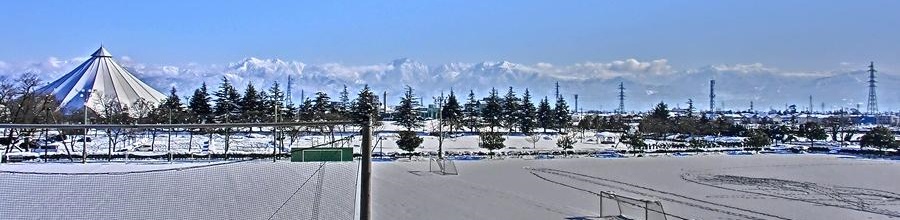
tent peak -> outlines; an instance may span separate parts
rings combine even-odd
[[[105,47],[101,45],[101,46],[97,51],[92,54],[92,57],[112,57],[111,53],[108,52],[105,48]]]

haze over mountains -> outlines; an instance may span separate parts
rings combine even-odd
[[[867,92],[866,64],[847,64],[846,69],[823,72],[790,72],[759,64],[712,65],[688,69],[674,69],[667,59],[643,60],[628,59],[606,62],[587,62],[565,65],[545,63],[525,64],[506,61],[489,61],[477,63],[453,63],[428,65],[406,58],[370,65],[345,65],[337,63],[311,64],[296,61],[250,57],[226,64],[206,64],[160,65],[139,63],[126,56],[116,57],[120,63],[146,82],[161,91],[168,91],[173,85],[184,96],[206,82],[213,91],[225,75],[241,89],[249,82],[267,87],[276,80],[284,86],[289,74],[294,78],[293,97],[295,103],[300,102],[302,89],[310,97],[315,91],[324,90],[336,99],[341,88],[346,84],[353,94],[366,83],[380,94],[387,90],[389,103],[396,103],[405,85],[410,86],[430,104],[431,97],[454,90],[463,101],[471,88],[479,98],[487,95],[491,88],[497,88],[502,96],[511,85],[519,96],[527,87],[535,98],[553,97],[554,82],[560,82],[562,95],[574,106],[573,94],[579,94],[579,108],[586,110],[596,109],[611,110],[617,107],[618,83],[623,82],[626,88],[626,110],[646,110],[659,101],[664,101],[673,107],[686,107],[688,99],[693,99],[696,108],[708,109],[709,79],[715,79],[717,83],[717,105],[725,109],[744,110],[749,108],[749,103],[753,100],[756,110],[783,109],[786,104],[796,104],[798,109],[806,109],[809,104],[808,97],[813,96],[814,110],[819,111],[824,101],[826,111],[843,107],[854,108],[858,102],[864,109]],[[0,62],[0,74],[11,76],[28,71],[38,73],[46,83],[68,72],[87,57],[81,57],[64,60],[52,57],[42,62],[16,63]],[[900,83],[900,77],[892,73],[878,72],[880,111],[896,110],[900,105],[900,93],[891,87]]]

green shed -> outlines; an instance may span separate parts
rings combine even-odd
[[[333,161],[353,161],[353,148],[291,148],[291,162],[310,162]]]

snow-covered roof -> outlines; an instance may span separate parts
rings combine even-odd
[[[161,102],[166,96],[143,82],[117,63],[102,45],[89,59],[70,72],[49,84],[37,90],[38,93],[51,94],[61,102],[60,109],[79,109],[85,106],[94,110],[99,110],[101,106],[97,100],[103,97],[112,98],[124,105],[130,105],[141,99],[155,105]],[[85,101],[81,91],[87,92],[88,99]]]

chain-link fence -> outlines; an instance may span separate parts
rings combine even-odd
[[[276,130],[257,127],[256,133],[236,127],[193,127],[185,130],[210,130],[213,134],[228,135],[228,148],[228,152],[216,147],[214,137],[210,142],[199,141],[199,149],[165,148],[151,151],[93,152],[88,151],[86,163],[82,165],[78,147],[70,150],[74,158],[70,161],[67,154],[57,153],[58,157],[40,157],[22,162],[0,164],[0,218],[5,219],[353,219],[355,215],[359,166],[358,162],[289,162],[287,154],[289,150],[278,149],[288,134],[278,131],[294,125],[279,124]],[[297,136],[298,141],[283,148],[309,146],[328,147],[351,147],[346,137],[354,134],[311,133]],[[270,141],[259,146],[248,145],[256,139],[266,139]],[[152,128],[142,127],[117,129],[170,129],[163,126]],[[226,134],[215,133],[225,128],[229,128]],[[164,144],[169,137],[162,137]],[[65,129],[56,127],[47,129]],[[18,155],[13,151],[9,155]]]

